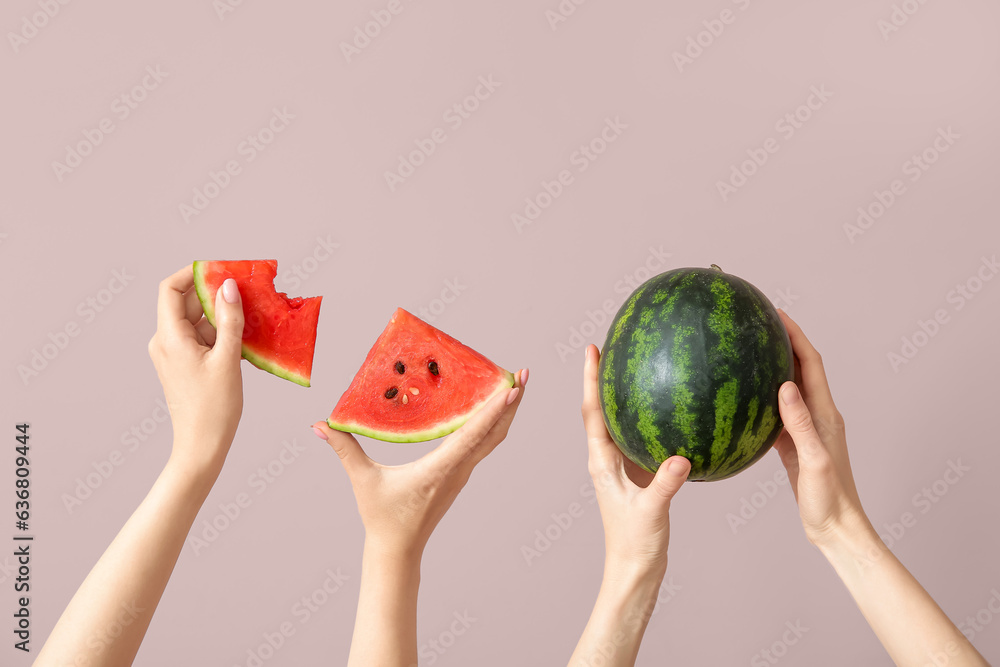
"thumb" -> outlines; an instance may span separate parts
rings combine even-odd
[[[667,506],[686,480],[690,472],[691,466],[690,462],[687,458],[680,456],[672,456],[663,462],[659,467],[653,479],[647,488],[649,492],[653,494],[658,502]]]
[[[242,347],[242,337],[244,326],[244,314],[241,297],[235,279],[227,278],[215,295],[215,324],[217,332],[213,353],[220,356],[224,359],[234,359],[238,361],[241,355]]]

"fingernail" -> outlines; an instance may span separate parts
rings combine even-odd
[[[317,437],[321,438],[325,441],[327,441],[327,437],[323,431],[317,427],[313,426],[312,428]]]
[[[520,376],[521,378],[520,382],[522,387],[526,385],[529,375],[529,370],[525,367],[521,372]]]
[[[668,464],[667,471],[672,475],[676,476],[680,476],[684,475],[684,464],[678,459],[672,459]]]
[[[222,286],[223,294],[225,301],[232,304],[239,302],[240,295],[235,280],[231,278],[225,280]]]
[[[519,388],[515,387],[510,392],[506,400],[506,405],[510,405],[516,398],[519,392]]]
[[[798,402],[800,395],[796,386],[794,383],[789,383],[781,392],[781,397],[784,404],[791,406]]]

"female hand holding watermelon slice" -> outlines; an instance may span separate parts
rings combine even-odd
[[[231,279],[215,297],[218,332],[202,317],[203,311],[194,289],[191,264],[160,283],[157,328],[148,348],[164,390],[174,434],[173,447],[169,460],[150,491],[79,588],[52,631],[34,664],[39,667],[86,664],[92,667],[132,664],[194,519],[217,478],[234,437],[242,411],[241,340],[243,328],[243,313],[239,290]],[[121,629],[112,642],[109,628]]]
[[[862,508],[848,457],[844,420],[834,403],[821,357],[795,322],[779,309],[790,338],[795,356],[795,375],[801,389],[792,381],[782,385],[779,395],[779,408],[785,430],[774,445],[787,471],[807,537],[824,555],[835,569],[893,661],[898,665],[988,666],[987,662],[883,542]]]
[[[435,449],[416,461],[402,466],[384,466],[370,459],[352,434],[331,429],[325,421],[312,425],[318,436],[328,441],[338,455],[351,483],[365,530],[361,588],[348,665],[417,665],[416,613],[421,559],[424,548],[432,533],[469,479],[473,470],[506,436],[521,400],[529,373],[526,368],[515,375],[515,387],[497,394]]]

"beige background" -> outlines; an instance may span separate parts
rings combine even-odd
[[[818,6],[787,2],[420,2],[350,2],[74,2],[9,0],[0,11],[3,142],[0,214],[3,453],[0,457],[1,540],[11,545],[14,422],[32,423],[33,649],[39,647],[79,583],[146,492],[169,454],[170,427],[157,421],[162,392],[147,353],[158,281],[193,259],[277,258],[280,288],[294,295],[324,295],[312,389],[301,388],[244,365],[246,410],[226,467],[195,526],[197,535],[243,492],[252,501],[204,550],[187,544],[140,653],[138,665],[252,665],[264,635],[289,622],[295,631],[263,665],[341,664],[346,658],[356,602],[363,534],[347,481],[334,455],[307,427],[327,415],[395,307],[428,311],[434,323],[509,369],[530,366],[533,383],[508,440],[482,464],[430,543],[424,562],[418,631],[425,665],[559,664],[569,656],[597,593],[603,555],[600,517],[587,488],[586,452],[579,411],[582,344],[604,341],[605,317],[650,270],[716,264],[753,282],[798,320],[824,355],[835,396],[847,419],[853,462],[865,507],[896,551],[956,622],[990,618],[973,640],[994,661],[1000,652],[1000,543],[997,530],[996,348],[1000,283],[985,263],[1000,251],[997,213],[1000,7],[986,0],[935,2],[856,0]],[[772,649],[782,665],[888,664],[883,651],[832,571],[804,539],[788,483],[769,484],[781,465],[773,454],[734,480],[685,488],[675,503],[666,601],[650,622],[639,665],[772,665],[760,652]],[[432,446],[363,442],[374,457],[386,462],[409,461]],[[418,144],[435,149],[400,183],[385,179]],[[373,17],[392,20],[349,59],[343,51]],[[0,609],[13,611],[12,558],[0,557]],[[28,665],[7,634],[0,664]],[[879,198],[892,206],[856,230],[859,206],[879,213]],[[348,577],[334,594],[316,593],[337,569]],[[783,646],[787,623],[809,629]],[[304,619],[302,597],[325,601]],[[22,380],[36,351],[43,370]],[[913,355],[895,368],[889,353]],[[91,494],[68,510],[66,497]]]

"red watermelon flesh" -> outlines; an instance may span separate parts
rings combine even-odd
[[[277,292],[274,286],[277,269],[277,260],[244,260],[240,261],[195,261],[193,270],[196,289],[207,319],[215,327],[215,303],[216,293],[226,279],[232,278],[236,281],[242,300],[245,324],[242,339],[242,356],[255,366],[278,376],[307,387],[310,383],[319,313],[322,297],[290,298],[284,293]]]
[[[348,389],[342,396],[327,421],[331,428],[360,434],[389,442],[420,442],[443,436],[455,431],[495,395],[514,386],[514,376],[479,353],[399,307],[372,348]]]

